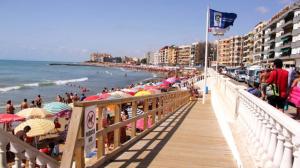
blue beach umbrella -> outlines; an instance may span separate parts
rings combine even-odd
[[[66,104],[65,103],[57,102],[53,102],[51,103],[45,104],[43,108],[44,109],[54,115],[62,116],[67,115],[72,111],[72,108]]]

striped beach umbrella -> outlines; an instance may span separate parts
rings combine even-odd
[[[72,108],[67,104],[59,102],[51,102],[53,103],[44,104],[46,105],[42,108],[54,115],[62,116],[67,115],[72,111]]]
[[[51,113],[47,112],[45,109],[39,108],[26,108],[28,109],[24,109],[15,114],[17,115],[28,119],[33,118],[45,118],[51,116]]]
[[[19,131],[24,129],[24,127],[29,126],[31,127],[31,129],[27,134],[27,136],[32,137],[34,137],[47,134],[52,131],[55,127],[54,122],[50,120],[44,119],[30,119],[20,124],[16,127],[14,131],[15,133]]]

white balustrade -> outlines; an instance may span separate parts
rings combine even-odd
[[[6,146],[10,143],[10,152],[13,152],[15,155],[15,162],[14,167],[17,168],[21,168],[22,166],[22,160],[28,160],[29,162],[29,168],[35,168],[37,164],[40,167],[56,168],[60,167],[58,161],[43,153],[39,152],[39,150],[28,144],[22,141],[15,136],[1,129],[0,130],[0,135],[1,133],[0,140],[0,168],[6,168],[7,166],[7,160],[6,156],[7,150]]]
[[[248,135],[244,137],[247,143],[248,149],[252,156],[252,158],[256,163],[256,167],[275,168],[300,168],[300,123],[299,123],[285,114],[273,107],[266,102],[247,92],[245,89],[238,86],[227,78],[222,75],[217,75],[218,94],[229,101],[234,103],[227,105],[236,111],[238,116],[236,119],[237,124],[234,125],[242,128]]]

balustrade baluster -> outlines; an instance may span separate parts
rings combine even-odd
[[[292,137],[292,142],[294,145],[294,150],[293,154],[294,158],[293,164],[293,168],[299,168],[300,166],[300,135],[297,135]]]
[[[114,148],[116,148],[120,146],[120,128],[118,128],[114,130]],[[116,104],[115,115],[114,122],[115,124],[120,122],[121,121],[120,110],[120,104]]]
[[[268,121],[267,120],[267,114],[263,111],[262,110],[263,114],[263,119],[262,123],[263,123],[262,127],[262,131],[260,136],[260,140],[259,143],[260,141],[258,148],[258,154],[256,156],[257,161],[260,161],[264,151],[264,143],[266,138],[267,128]]]
[[[284,143],[285,137],[284,139],[282,127],[279,123],[276,123],[276,129],[278,133],[277,139],[277,143],[275,152],[273,162],[273,167],[275,168],[279,168],[282,158],[284,149]]]
[[[147,113],[148,113],[149,106],[148,101],[148,99],[147,99],[145,100],[144,101],[144,105],[143,109],[144,107],[144,112]],[[144,126],[143,127],[145,131],[148,127],[148,116],[147,114],[144,118]]]
[[[258,151],[260,146],[260,139],[261,135],[263,132],[263,115],[262,110],[260,110],[258,118],[258,130],[256,136],[256,138],[254,146],[255,148],[254,152],[256,155]]]
[[[131,138],[134,138],[136,135],[136,121],[135,121],[131,123]],[[132,104],[132,118],[136,117],[137,113],[137,105],[136,101],[133,101]]]
[[[291,142],[291,134],[288,130],[284,128],[283,130],[283,134],[285,138],[284,149],[284,150],[281,163],[280,166],[280,168],[292,168],[292,150],[293,146]]]
[[[278,132],[276,128],[276,124],[274,120],[275,119],[270,118],[271,133],[270,142],[268,146],[267,155],[265,159],[264,158],[265,166],[266,167],[267,167],[271,168],[272,166],[272,161],[275,154],[276,147],[277,141],[277,134]]]
[[[270,123],[270,116],[266,114],[266,128],[265,137],[263,143],[263,148],[262,157],[261,157],[262,159],[260,161],[261,165],[264,165],[267,159],[268,149],[270,143],[271,137],[271,133],[272,125]]]

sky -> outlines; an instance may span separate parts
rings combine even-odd
[[[114,56],[122,56],[143,57],[147,51],[155,51],[166,45],[175,45],[188,44],[197,41],[205,41],[206,10],[208,5],[213,9],[225,12],[233,12],[237,14],[237,18],[234,25],[225,36],[240,35],[247,33],[260,21],[269,19],[283,7],[292,2],[291,0],[125,0],[43,0],[28,0],[24,1],[0,0],[0,59],[31,60],[68,61],[79,61],[88,60],[90,52],[103,52],[110,53]],[[214,41],[215,37],[209,36],[209,40]]]

